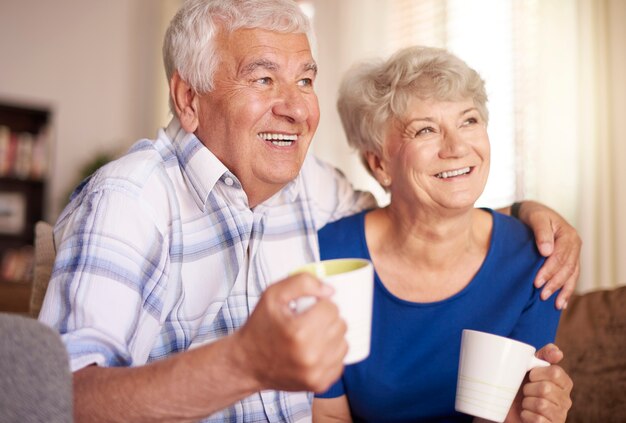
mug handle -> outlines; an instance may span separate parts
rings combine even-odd
[[[533,369],[537,367],[547,367],[551,365],[549,362],[543,360],[538,358],[533,355],[530,360],[529,365],[527,370],[529,370]]]
[[[294,314],[300,314],[307,310],[311,307],[317,302],[317,298],[314,296],[303,296],[289,302],[289,307]]]

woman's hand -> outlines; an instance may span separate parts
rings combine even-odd
[[[572,404],[570,396],[573,385],[572,380],[562,368],[555,364],[562,360],[564,354],[555,344],[548,344],[535,353],[537,357],[552,364],[548,367],[539,367],[531,370],[522,388],[523,398],[521,402],[521,411],[519,415],[522,422],[532,423],[541,422],[549,422],[554,423],[566,421],[567,414]]]
[[[533,230],[539,252],[547,259],[535,278],[535,286],[540,289],[543,285],[541,296],[544,301],[560,288],[562,289],[556,300],[556,308],[561,309],[565,308],[570,297],[574,291],[580,269],[580,254],[582,243],[581,239],[574,228],[557,213],[553,210],[539,203],[532,201],[523,201],[519,210],[519,219],[529,226]]]

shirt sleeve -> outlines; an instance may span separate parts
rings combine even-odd
[[[73,371],[91,364],[106,366],[127,366],[145,363],[160,329],[166,310],[166,291],[170,261],[168,240],[151,218],[151,212],[136,193],[117,187],[109,189],[98,189],[75,198],[57,224],[55,231],[57,254],[52,276],[43,306],[40,319],[60,332],[70,357],[70,366]]]
[[[310,154],[305,161],[302,172],[305,182],[309,201],[315,202],[316,213],[313,217],[316,224],[316,230],[320,229],[326,224],[356,213],[365,209],[376,207],[376,201],[372,193],[356,190],[341,171]]]
[[[555,306],[556,296],[558,295],[558,291],[546,300],[541,300],[540,295],[541,290],[534,288],[532,297],[527,306],[521,315],[510,337],[526,343],[532,345],[538,350],[547,344],[554,342],[560,318],[561,312]]]

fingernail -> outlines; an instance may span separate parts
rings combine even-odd
[[[540,244],[539,248],[542,255],[547,256],[551,254],[553,250],[552,248],[552,244],[548,242],[544,242]]]
[[[537,279],[536,286],[538,288],[540,288],[545,284],[545,280],[541,279],[539,279],[538,281]]]
[[[322,295],[326,295],[329,296],[333,295],[335,291],[332,286],[326,283],[323,283],[322,286]]]
[[[562,302],[562,310],[565,310],[567,308],[568,304],[568,303],[569,302],[566,301]]]
[[[541,295],[542,300],[547,300],[552,294],[553,293],[549,290],[546,289],[542,290]]]

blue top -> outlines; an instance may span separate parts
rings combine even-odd
[[[354,421],[398,422],[413,421],[471,421],[471,417],[455,412],[454,405],[462,328],[473,329],[510,337],[540,348],[554,340],[560,315],[554,304],[554,297],[547,301],[540,301],[540,291],[534,288],[533,280],[544,260],[537,250],[532,232],[516,219],[489,210],[493,217],[493,227],[489,250],[481,267],[470,283],[458,293],[444,300],[427,303],[417,303],[400,299],[387,290],[376,273],[375,280],[371,349],[370,356],[365,360],[345,368],[343,376],[326,392],[317,396],[327,398],[347,395]],[[366,243],[364,228],[366,211],[328,225],[318,232],[322,259],[355,257],[371,259]]]

